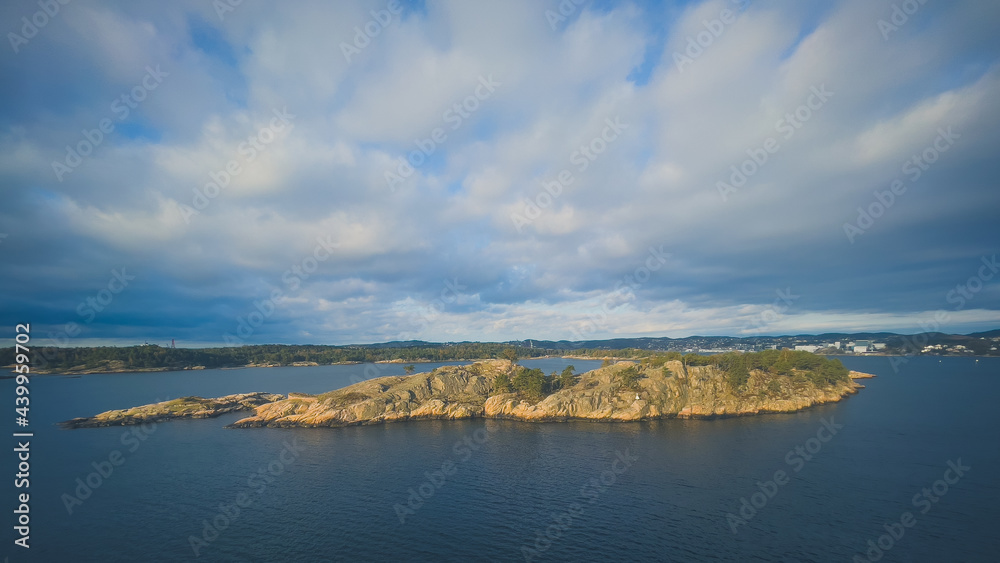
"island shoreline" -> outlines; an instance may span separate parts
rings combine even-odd
[[[545,423],[580,421],[605,422],[636,422],[673,419],[714,419],[765,414],[790,414],[816,406],[838,402],[866,387],[855,380],[876,376],[843,368],[838,361],[823,360],[817,366],[839,366],[836,378],[820,385],[814,375],[801,371],[778,375],[757,371],[747,373],[745,383],[736,387],[728,373],[712,364],[690,367],[676,360],[665,360],[655,365],[624,361],[569,377],[565,386],[533,399],[503,386],[502,380],[519,382],[537,371],[536,377],[545,377],[541,370],[531,370],[505,360],[441,366],[429,372],[405,376],[385,376],[366,380],[319,395],[250,393],[210,399],[188,397],[61,422],[64,428],[78,428],[138,424],[184,418],[212,418],[231,412],[254,410],[254,414],[229,423],[226,428],[348,427],[409,421],[487,419]]]

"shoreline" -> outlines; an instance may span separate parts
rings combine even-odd
[[[223,366],[211,368],[203,365],[176,367],[169,367],[100,369],[87,369],[76,371],[52,371],[44,369],[37,369],[32,372],[33,375],[49,376],[72,376],[125,373],[153,373],[217,369],[222,370],[235,370],[251,368],[296,367],[315,367],[345,365],[380,364],[420,364],[458,362],[473,363],[492,360],[496,358],[480,358],[476,359],[435,360],[428,359],[416,360],[378,360],[373,362],[349,361],[324,364],[313,362],[294,362],[290,364],[251,364],[232,366]],[[821,356],[836,357],[895,357],[914,358],[918,357],[939,358],[1000,358],[999,356],[967,354],[961,355],[940,355],[924,354],[920,355],[867,353],[865,354],[816,354]],[[548,359],[556,359],[600,361],[606,360],[638,362],[641,358],[630,358],[615,356],[586,356],[551,354],[528,358],[520,358],[518,361]],[[11,379],[14,375],[0,375],[0,379]],[[14,366],[3,366],[3,369],[13,369]]]
[[[670,361],[662,368],[646,366],[639,373],[630,361],[581,372],[569,386],[535,397],[511,389],[499,390],[492,382],[525,369],[506,360],[492,360],[471,365],[443,366],[428,372],[405,376],[385,376],[316,395],[293,392],[283,395],[254,392],[215,398],[189,397],[101,413],[95,416],[68,420],[59,425],[65,428],[126,425],[183,418],[208,418],[245,409],[254,413],[229,424],[225,428],[272,428],[343,427],[426,420],[501,419],[529,422],[566,422],[575,421],[634,422],[669,419],[709,419],[766,414],[793,413],[820,405],[839,402],[865,388],[855,380],[876,376],[851,370],[843,380],[814,382],[759,371],[738,388],[726,383],[726,374],[714,366],[683,367],[677,360]],[[624,388],[624,379],[630,372],[639,378]]]

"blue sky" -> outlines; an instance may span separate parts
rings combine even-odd
[[[30,321],[37,341],[73,345],[152,342],[196,346],[224,343],[359,343],[413,338],[437,341],[775,334],[870,330],[972,332],[1000,327],[1000,296],[995,269],[1000,203],[994,164],[1000,143],[1000,43],[994,29],[1000,5],[974,1],[913,3],[886,1],[794,2],[515,1],[499,2],[403,2],[397,14],[387,1],[244,3],[220,14],[210,1],[71,3],[49,18],[31,1],[7,2],[0,8],[8,42],[0,52],[0,197],[0,316],[6,325]]]

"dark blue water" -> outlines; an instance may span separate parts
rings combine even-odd
[[[281,368],[34,378],[31,383],[31,549],[13,548],[14,454],[5,454],[3,553],[12,561],[526,561],[620,561],[850,561],[882,538],[881,561],[996,561],[1000,541],[995,529],[1000,519],[1000,435],[995,401],[1000,400],[1000,360],[913,358],[895,374],[885,358],[845,358],[848,367],[878,374],[858,395],[840,403],[793,414],[706,421],[534,424],[503,421],[435,421],[335,429],[222,429],[241,414],[205,420],[162,423],[136,435],[133,428],[61,430],[51,425],[59,420],[186,395],[216,396],[238,392],[324,392],[370,376],[402,374],[402,365]],[[63,502],[96,467],[114,470],[69,514]],[[948,460],[970,466],[932,502],[913,498],[945,477]],[[597,367],[598,362],[543,360],[522,362],[549,372],[572,362],[579,370]],[[733,528],[726,514],[739,515],[742,497],[761,506]],[[897,523],[906,511],[914,517],[899,539],[891,539],[883,525]],[[13,405],[13,381],[4,380],[0,402]],[[815,448],[808,461],[794,452],[795,446]],[[788,483],[769,485],[778,470],[788,473]],[[842,426],[834,436],[822,430],[825,421]],[[774,496],[756,495],[758,481]]]

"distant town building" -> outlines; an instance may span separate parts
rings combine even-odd
[[[864,353],[872,351],[874,348],[872,341],[863,340],[859,340],[854,343],[853,350],[854,353]]]
[[[793,350],[800,351],[804,351],[808,352],[813,353],[820,348],[820,346],[814,345],[796,345]]]

